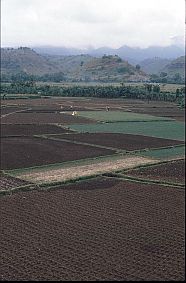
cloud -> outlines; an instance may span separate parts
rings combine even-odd
[[[184,23],[185,19],[184,10],[184,0],[101,0],[7,0],[2,0],[1,9],[2,18],[1,22],[2,38],[2,45],[5,46],[25,45],[29,46],[36,45],[46,45],[65,46],[84,47],[90,45],[97,47],[104,46],[119,47],[122,45],[129,45],[145,47],[152,45],[166,45],[171,44],[171,38],[176,36],[183,37],[184,33]]]

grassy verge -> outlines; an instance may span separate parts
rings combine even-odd
[[[139,183],[152,184],[154,184],[172,187],[183,188],[185,187],[184,184],[171,182],[162,181],[149,179],[143,178],[139,178],[128,176],[123,174],[115,173],[106,173],[102,175],[106,177],[108,177],[115,178],[123,180],[131,181]]]

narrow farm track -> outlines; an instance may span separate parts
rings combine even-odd
[[[32,108],[28,108],[26,109],[19,110],[12,112],[8,113],[0,116],[0,118],[3,118],[16,113],[20,113],[25,111],[28,110],[26,111],[31,110],[32,110]]]

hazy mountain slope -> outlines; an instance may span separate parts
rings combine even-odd
[[[2,49],[1,56],[1,61],[2,73],[7,74],[13,74],[23,72],[30,74],[37,75],[50,74],[62,72],[66,80],[73,81],[124,81],[128,80],[133,81],[143,81],[148,79],[148,76],[143,72],[137,69],[126,61],[123,61],[120,57],[116,56],[104,56],[100,58],[96,58],[89,56],[91,55],[63,56],[39,55],[34,51],[28,48],[20,48],[18,49]]]
[[[122,60],[119,56],[104,56],[100,58],[91,57],[90,55],[79,55],[77,56],[48,56],[49,60],[57,65],[65,74],[69,78],[76,81],[82,80],[85,81],[118,81],[125,80],[129,79],[133,81],[138,80],[144,80],[148,79],[147,75],[143,71],[138,71],[135,67],[131,65],[126,61]]]
[[[1,51],[1,69],[2,73],[9,73],[16,74],[14,73],[24,72],[28,74],[40,75],[48,73],[54,73],[58,71],[59,71],[56,67],[52,62],[48,61],[48,59],[36,53],[36,52],[29,48],[8,49],[2,48]]]
[[[146,59],[140,62],[139,65],[140,65],[142,70],[147,73],[150,74],[157,74],[162,71],[163,68],[167,65],[171,63],[171,59],[165,59],[157,57],[153,58]]]
[[[117,55],[121,57],[122,59],[127,60],[132,64],[136,64],[143,60],[156,57],[163,58],[173,59],[184,55],[184,48],[179,47],[175,45],[165,46],[166,47],[156,46],[151,46],[147,48],[131,47],[125,45],[118,48],[116,49],[108,47],[94,48],[81,49],[61,47],[45,47],[47,46],[33,47],[33,49],[37,52],[41,54],[58,55],[75,55],[86,54],[90,55],[94,57],[102,57],[104,54],[109,55]]]
[[[178,73],[183,77],[184,77],[185,69],[185,56],[182,56],[172,61],[163,68],[162,71],[167,73],[168,75],[172,76],[176,74],[177,73]]]

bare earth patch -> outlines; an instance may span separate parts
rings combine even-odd
[[[37,183],[40,182],[42,183],[49,182],[64,181],[81,177],[94,175],[122,169],[132,168],[140,165],[159,162],[159,161],[153,159],[141,157],[125,157],[125,158],[115,161],[108,161],[85,165],[80,166],[76,166],[68,168],[54,169],[50,169],[43,171],[38,172],[38,168],[34,173],[34,171],[27,173],[21,173],[16,176],[22,179],[32,181]]]

